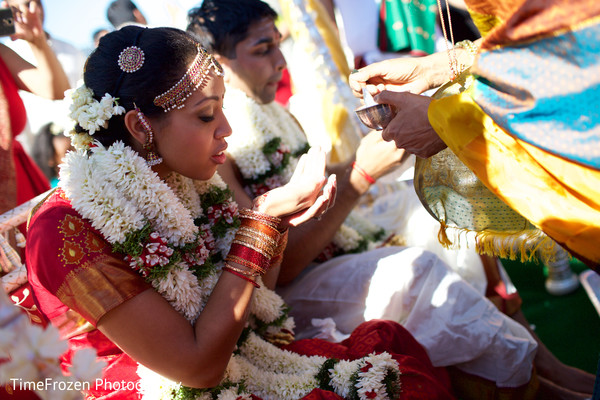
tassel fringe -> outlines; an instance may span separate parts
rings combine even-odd
[[[522,262],[537,262],[541,260],[546,263],[555,261],[556,253],[560,247],[555,241],[538,229],[529,229],[511,232],[503,231],[476,231],[465,228],[459,228],[446,225],[445,221],[440,221],[440,228],[438,232],[438,240],[446,249],[456,249],[466,246],[474,246],[477,252],[481,254],[514,260],[518,259]]]

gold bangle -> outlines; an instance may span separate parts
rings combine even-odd
[[[479,49],[477,45],[471,41],[469,40],[464,40],[455,44],[455,47],[462,48],[466,50],[469,55],[474,56],[476,55]]]
[[[266,248],[241,240],[237,237],[231,242],[239,245],[244,246],[259,253],[263,256],[268,259],[272,259],[274,249],[272,248]]]
[[[226,258],[226,261],[233,262],[240,265],[247,267],[259,273],[260,274],[265,274],[267,271],[251,261],[249,261],[243,258],[233,255],[229,254]]]
[[[235,267],[228,263],[226,263],[225,266],[229,268],[246,276],[251,277],[256,277],[260,275],[260,274],[253,270],[250,270],[252,271],[242,269]]]
[[[247,218],[256,220],[264,223],[272,227],[277,228],[280,222],[281,222],[281,218],[273,216],[260,212],[248,209],[240,209],[239,214],[240,218]]]

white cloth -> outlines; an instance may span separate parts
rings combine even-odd
[[[442,259],[452,269],[484,295],[487,287],[487,280],[481,259],[475,249],[475,245],[458,247],[454,249],[445,248],[438,240],[438,235],[440,224],[423,206],[415,191],[412,179],[414,174],[414,156],[411,156],[398,170],[379,179],[376,184],[372,186],[366,196],[361,199],[361,203],[356,209],[359,214],[373,223],[402,238],[403,245],[420,247],[432,252]],[[512,286],[512,282],[507,279],[506,286]]]
[[[295,318],[297,338],[321,336],[324,328],[331,333],[332,325],[316,321],[320,326],[313,326],[312,319],[332,318],[341,334],[346,334],[363,321],[373,319],[386,319],[398,321],[422,344],[435,367],[454,365],[467,372],[494,381],[499,387],[516,387],[529,382],[537,344],[525,328],[498,310],[494,305],[432,253],[416,247],[387,247],[359,254],[341,256],[307,269],[290,285],[278,289],[278,292],[291,307],[291,315]]]

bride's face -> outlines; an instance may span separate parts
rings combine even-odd
[[[156,123],[151,122],[154,130],[155,149],[159,156],[163,158],[163,162],[153,168],[162,177],[173,171],[190,178],[200,180],[206,180],[212,177],[219,165],[224,163],[226,159],[225,152],[227,145],[225,138],[231,134],[231,128],[223,112],[223,98],[225,91],[223,79],[212,73],[205,87],[201,90],[196,90],[185,102],[184,108],[169,111],[167,116]]]

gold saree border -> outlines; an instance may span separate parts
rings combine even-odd
[[[82,266],[68,273],[56,293],[57,298],[70,308],[78,312],[87,320],[96,326],[99,319],[109,311],[151,287],[141,276],[131,269],[125,262],[107,254],[104,254],[85,262]]]

